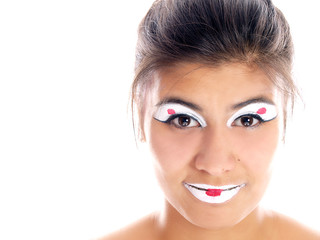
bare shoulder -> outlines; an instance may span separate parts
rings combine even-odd
[[[311,229],[295,220],[284,215],[277,213],[274,214],[275,218],[275,221],[278,234],[278,239],[307,240],[320,240],[320,232],[314,231],[316,230]]]
[[[151,240],[156,239],[156,214],[151,214],[131,224],[130,225],[120,229],[117,231],[96,240],[134,240],[149,239]]]

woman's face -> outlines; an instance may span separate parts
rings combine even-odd
[[[144,132],[146,140],[154,157],[156,174],[169,206],[174,208],[188,221],[198,226],[209,229],[216,229],[235,225],[251,213],[257,206],[265,191],[270,178],[271,164],[281,135],[282,111],[280,95],[273,84],[261,70],[238,64],[223,65],[217,68],[212,68],[194,64],[182,64],[173,68],[168,68],[154,75],[155,84],[147,96],[144,120]]]

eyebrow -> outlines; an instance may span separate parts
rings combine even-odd
[[[183,105],[193,109],[193,110],[202,111],[202,109],[199,105],[183,100],[179,98],[173,97],[169,97],[163,99],[155,105],[158,107],[165,104],[174,103]],[[256,97],[236,104],[231,106],[232,111],[233,110],[236,110],[244,107],[251,104],[256,103],[265,103],[273,105],[275,105],[273,101],[267,98],[263,97]]]
[[[174,103],[178,104],[183,105],[190,108],[194,110],[200,111],[202,110],[200,106],[190,102],[183,100],[179,98],[173,97],[163,98],[159,103],[156,104],[157,108],[158,107],[165,104]]]
[[[264,97],[256,97],[258,98],[253,98],[236,104],[231,107],[234,110],[236,110],[246,106],[250,104],[257,103],[266,103],[271,105],[275,105],[275,103],[271,100]]]

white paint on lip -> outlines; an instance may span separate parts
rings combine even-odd
[[[218,204],[219,203],[223,203],[229,200],[234,197],[245,184],[235,185],[214,186],[205,184],[196,184],[184,183],[184,185],[191,193],[194,196],[199,200],[203,202],[210,203],[214,203]],[[208,196],[205,192],[209,189],[222,189],[220,196]]]

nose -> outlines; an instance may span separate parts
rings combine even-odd
[[[199,150],[195,157],[195,166],[198,170],[206,172],[212,175],[220,175],[223,173],[229,172],[234,169],[237,161],[239,160],[232,145],[231,137],[228,133],[228,129],[206,129],[206,133],[203,134],[203,138],[201,142],[201,146],[199,146]]]

